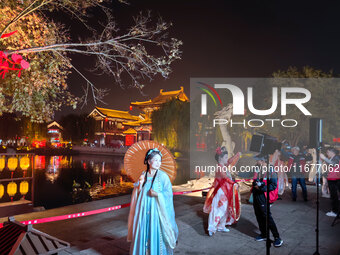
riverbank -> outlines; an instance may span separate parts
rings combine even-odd
[[[96,155],[115,156],[124,156],[128,148],[127,147],[117,148],[98,147],[79,146],[74,146],[72,150],[79,154],[92,155]]]
[[[179,229],[179,238],[178,245],[175,250],[175,254],[234,254],[238,255],[245,254],[265,254],[265,242],[255,242],[254,238],[258,232],[257,224],[252,205],[243,203],[241,217],[238,223],[232,227],[230,233],[217,233],[213,237],[209,237],[206,232],[208,215],[202,213],[204,200],[198,192],[196,196],[180,195],[174,196],[174,202],[176,214],[176,219]],[[34,225],[34,228],[71,243],[71,247],[60,255],[79,254],[128,254],[130,244],[126,242],[127,228],[127,220],[129,208],[124,208],[119,210],[80,218]],[[280,248],[271,247],[271,254],[313,254],[315,250],[315,240],[316,190],[315,186],[308,186],[309,202],[304,202],[299,194],[298,201],[292,202],[290,196],[290,190],[286,190],[282,200],[276,201],[271,210],[284,243]],[[330,204],[329,199],[321,198],[320,203],[320,254],[339,255],[340,247],[338,240],[340,233],[340,219],[334,227],[330,226],[334,218],[326,217],[325,213],[329,210]],[[41,212],[19,215],[14,218],[19,221],[93,210],[123,204],[130,202],[130,195],[118,197],[58,208]],[[2,217],[1,222],[7,220]]]

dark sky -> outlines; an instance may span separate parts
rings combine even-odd
[[[340,3],[336,1],[231,1],[165,0],[134,0],[128,5],[113,3],[112,7],[117,23],[126,26],[139,11],[151,10],[155,18],[161,16],[167,21],[174,23],[169,35],[183,41],[182,52],[182,59],[173,64],[173,72],[167,80],[158,77],[154,81],[145,83],[147,86],[143,92],[149,96],[143,97],[136,89],[129,89],[123,90],[114,82],[113,78],[103,75],[94,75],[87,72],[84,68],[89,67],[93,60],[73,55],[74,64],[86,74],[89,79],[99,87],[105,87],[111,89],[105,100],[108,105],[97,105],[103,107],[121,110],[128,110],[130,101],[142,101],[147,100],[158,95],[161,88],[165,90],[175,90],[184,85],[185,92],[189,95],[189,89],[190,77],[270,77],[274,71],[286,69],[290,66],[300,67],[307,65],[326,71],[332,69],[336,75],[340,73],[339,29],[340,25]],[[80,88],[85,83],[78,75],[72,74],[69,79],[70,90],[78,96],[82,95]],[[56,119],[68,113],[90,112],[95,106],[91,99],[85,108],[74,111],[68,108],[56,114]],[[84,33],[78,35],[79,31],[85,31],[81,26],[75,26],[70,24],[70,31],[73,37],[84,36]]]

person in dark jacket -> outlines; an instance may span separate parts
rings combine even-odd
[[[254,210],[259,227],[261,234],[254,239],[257,241],[262,241],[266,240],[266,217],[267,213],[266,202],[266,196],[265,192],[267,191],[267,187],[269,187],[269,191],[274,191],[277,187],[277,177],[276,173],[272,171],[272,166],[270,166],[270,170],[268,176],[270,177],[268,181],[266,180],[267,175],[267,171],[264,170],[268,167],[267,166],[264,156],[260,154],[254,157],[257,162],[259,172],[254,175],[252,192],[253,196],[253,204]],[[270,210],[269,213],[269,228],[273,234],[274,240],[274,247],[280,247],[284,241],[280,237],[277,227],[273,219]]]
[[[281,150],[282,153],[284,157],[288,158],[288,167],[290,175],[292,182],[292,200],[296,202],[297,196],[297,184],[299,183],[302,189],[303,197],[304,201],[308,201],[307,194],[307,189],[305,179],[305,169],[306,161],[311,161],[313,157],[309,154],[301,154],[300,152],[300,148],[298,147],[293,147],[290,152],[286,152],[285,150]]]

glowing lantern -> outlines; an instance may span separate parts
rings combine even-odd
[[[13,182],[10,182],[7,186],[7,192],[10,197],[13,197],[17,192],[17,184]]]
[[[0,184],[0,199],[3,197],[4,193],[4,185]]]
[[[28,192],[29,188],[29,183],[26,181],[22,181],[20,184],[20,191],[21,195],[25,196]]]
[[[25,171],[29,168],[30,164],[30,160],[26,155],[24,158],[23,156],[20,160],[20,168]]]
[[[10,171],[13,171],[17,168],[18,164],[18,159],[15,157],[10,157],[8,160],[8,167]]]
[[[0,160],[0,173],[5,167],[5,157],[1,157]]]

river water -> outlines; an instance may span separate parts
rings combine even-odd
[[[6,156],[6,167],[0,173],[0,185],[2,184],[4,189],[4,193],[0,200],[1,203],[23,199],[34,201],[34,206],[42,206],[47,209],[59,207],[72,204],[85,202],[106,197],[125,194],[131,192],[131,181],[124,173],[123,160],[124,156],[106,156],[88,155],[66,156],[36,156],[30,156],[31,165],[27,171],[23,171],[19,166],[15,171],[10,171],[7,166],[9,156]],[[190,178],[188,161],[180,160],[177,163],[177,175],[173,185],[182,184],[187,182]],[[20,183],[24,180],[13,180],[17,185],[17,191],[15,195],[10,197],[7,191],[7,185],[13,181],[8,180],[12,178],[33,177],[33,180],[28,178],[29,188],[27,194],[20,192]],[[96,195],[98,191],[105,194],[100,197]],[[34,169],[34,173],[32,176],[32,165]],[[19,163],[21,156],[17,156]],[[1,179],[6,179],[9,181],[1,181]],[[102,190],[106,188],[105,192]]]

